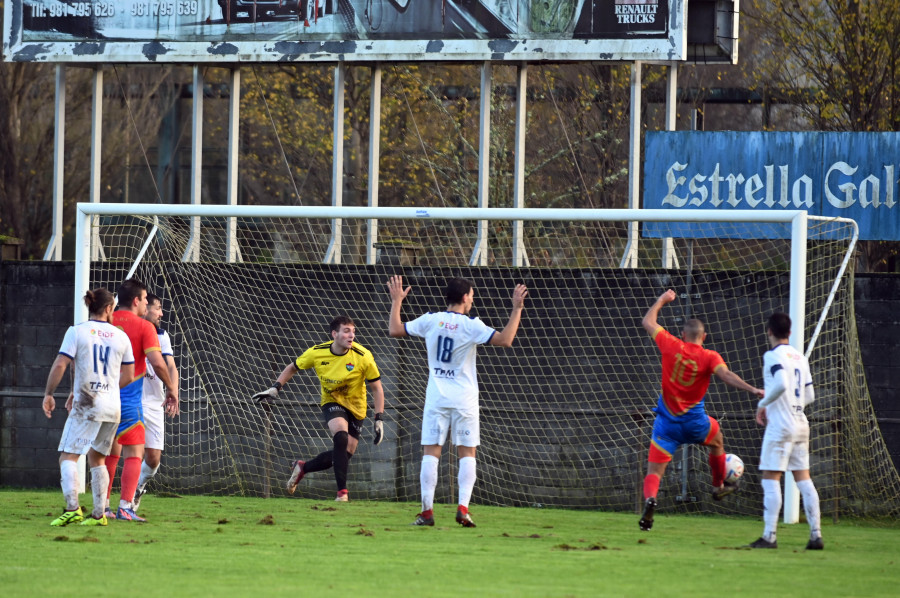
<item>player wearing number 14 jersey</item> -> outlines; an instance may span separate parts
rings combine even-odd
[[[645,314],[642,325],[655,341],[661,353],[662,373],[662,392],[658,400],[648,459],[648,471],[643,484],[644,507],[639,524],[640,530],[649,531],[652,527],[660,481],[672,456],[679,446],[685,444],[698,444],[708,446],[714,499],[720,500],[735,490],[737,486],[725,483],[725,454],[723,437],[717,421],[705,413],[704,398],[713,374],[730,386],[750,392],[759,397],[763,397],[763,390],[752,387],[730,370],[717,352],[701,347],[706,337],[704,324],[700,320],[690,319],[685,322],[680,340],[663,329],[656,321],[662,307],[676,299],[676,293],[670,289],[661,295]]]
[[[401,322],[400,308],[411,287],[403,289],[401,276],[392,276],[387,285],[392,301],[389,323],[389,335],[399,338],[412,336],[425,338],[429,368],[429,374],[423,418],[421,442],[424,452],[420,475],[422,498],[422,512],[417,516],[414,525],[434,526],[433,503],[438,476],[438,465],[442,447],[450,430],[459,455],[459,502],[456,521],[465,527],[476,527],[467,509],[476,479],[475,455],[479,440],[478,386],[476,372],[476,346],[482,344],[510,347],[518,329],[527,289],[519,283],[513,291],[511,313],[507,324],[499,334],[478,319],[467,316],[473,304],[474,290],[470,282],[460,278],[450,280],[446,289],[447,311],[426,314],[406,323]]]
[[[134,368],[133,352],[127,336],[108,322],[114,308],[114,297],[105,287],[86,292],[84,299],[90,313],[90,320],[69,328],[48,376],[43,404],[45,415],[50,418],[56,406],[54,394],[70,362],[74,370],[72,394],[67,405],[70,411],[59,443],[61,483],[67,509],[50,525],[63,526],[75,523],[103,526],[107,525],[104,509],[109,479],[104,460],[110,451],[120,417],[120,388],[132,380]],[[79,503],[77,462],[80,455],[87,454],[91,475],[91,487],[94,500],[92,517],[84,519]]]

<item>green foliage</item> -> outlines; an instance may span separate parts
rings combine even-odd
[[[623,207],[627,154],[627,67],[618,67],[583,65],[532,66],[529,71],[525,156],[525,204],[529,207]],[[477,206],[480,104],[480,65],[415,65],[389,65],[383,69],[380,125],[379,206]],[[246,203],[298,203],[304,205],[328,204],[331,196],[333,68],[314,65],[282,67],[256,66],[242,87],[242,180]],[[362,65],[345,67],[344,205],[361,205],[367,202],[371,69]],[[515,66],[493,66],[488,191],[491,207],[512,207],[515,151]]]
[[[805,2],[790,0],[752,0],[744,7],[753,33],[762,43],[762,51],[750,58],[754,66],[752,77],[758,88],[780,89],[784,100],[800,109],[813,129],[845,131],[900,131],[900,33],[900,11],[897,3],[878,0],[816,0]]]

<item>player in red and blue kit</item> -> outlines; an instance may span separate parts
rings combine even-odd
[[[730,371],[721,356],[717,352],[701,347],[706,337],[704,324],[700,320],[690,319],[685,322],[681,339],[676,338],[656,322],[661,307],[677,299],[675,292],[669,289],[658,298],[643,317],[642,324],[660,349],[662,366],[662,392],[658,401],[648,459],[648,471],[643,484],[644,509],[639,524],[640,530],[649,531],[652,527],[660,481],[676,449],[682,444],[699,444],[708,446],[714,499],[720,500],[737,489],[737,484],[725,483],[725,454],[723,438],[718,422],[705,413],[704,398],[713,374],[728,385],[751,393],[761,399],[765,392],[746,383],[736,374]]]
[[[119,507],[115,512],[108,511],[107,515],[119,520],[143,522],[143,518],[137,516],[133,509],[133,502],[140,475],[145,443],[145,429],[143,420],[142,399],[143,378],[146,371],[146,361],[150,362],[159,378],[167,388],[167,396],[177,400],[177,391],[173,387],[160,347],[156,328],[144,318],[147,311],[147,286],[132,277],[121,284],[117,294],[118,306],[111,319],[112,324],[126,333],[131,343],[135,358],[134,381],[120,390],[121,408],[121,417],[112,451],[106,460],[110,481],[107,497],[108,501],[116,468],[120,455],[124,453],[124,460],[121,477],[121,491]]]

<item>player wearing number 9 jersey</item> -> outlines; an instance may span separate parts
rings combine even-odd
[[[639,524],[640,529],[646,531],[651,529],[661,479],[678,446],[685,444],[700,444],[708,447],[714,499],[720,500],[735,490],[737,486],[725,482],[725,453],[723,436],[717,421],[705,413],[704,398],[713,374],[730,386],[747,391],[761,398],[763,391],[753,387],[729,370],[722,357],[717,352],[702,348],[706,335],[704,323],[697,319],[690,319],[685,322],[681,339],[677,339],[658,324],[657,317],[662,307],[676,299],[675,292],[671,289],[663,293],[649,309],[642,320],[642,325],[655,341],[661,353],[662,375],[662,392],[658,401],[648,458],[648,471],[643,484],[644,507]]]
[[[810,528],[810,538],[806,548],[819,550],[824,548],[821,532],[819,497],[809,472],[809,424],[803,409],[814,401],[815,395],[808,361],[802,353],[790,345],[791,321],[787,314],[776,312],[767,320],[766,329],[770,350],[765,353],[763,371],[765,395],[758,405],[756,421],[765,428],[759,467],[761,471],[764,497],[764,534],[749,546],[753,548],[776,548],[777,523],[782,504],[780,480],[783,472],[790,470],[802,496],[804,508]]]
[[[480,444],[479,427],[478,386],[476,370],[476,346],[482,344],[510,347],[518,329],[527,289],[521,283],[515,287],[512,297],[512,309],[508,323],[500,333],[468,314],[473,304],[474,290],[470,282],[460,278],[449,280],[446,291],[447,311],[425,314],[407,323],[401,322],[400,311],[402,302],[412,288],[403,289],[401,276],[392,276],[388,284],[392,303],[389,321],[389,335],[399,338],[410,336],[424,337],[428,356],[429,374],[423,418],[421,443],[424,449],[420,478],[422,493],[422,510],[413,524],[434,526],[433,503],[438,475],[438,465],[442,447],[450,429],[459,454],[459,502],[456,521],[466,527],[476,527],[467,510],[476,478],[476,448]]]

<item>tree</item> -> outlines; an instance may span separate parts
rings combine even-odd
[[[743,37],[755,40],[754,52],[742,52],[745,73],[749,82],[766,98],[775,98],[791,108],[801,127],[825,131],[900,131],[900,12],[900,3],[877,0],[816,0],[805,2],[790,0],[751,0],[743,5],[747,22]],[[895,268],[900,251],[898,242],[861,242],[858,265],[860,270],[881,271]]]
[[[783,90],[785,100],[792,104],[803,114],[814,129],[844,131],[900,131],[900,47],[897,42],[900,37],[900,5],[880,0],[816,0],[805,2],[790,0],[751,0],[745,10],[754,34],[759,37],[765,52],[753,57],[752,80],[758,88]]]
[[[52,203],[55,87],[55,66],[45,64],[0,62],[0,176],[0,232],[23,239],[23,257],[33,259],[42,257],[50,238],[52,222]],[[164,67],[145,67],[130,69],[120,67],[111,73],[107,68],[104,89],[104,126],[101,163],[102,201],[121,201],[126,192],[125,185],[128,160],[122,157],[128,155],[140,156],[140,145],[134,141],[141,136],[134,128],[155,130],[165,109],[156,103],[156,94],[160,86],[167,85],[171,69]],[[66,229],[71,228],[74,218],[74,203],[89,200],[90,166],[90,117],[93,70],[66,68],[66,121],[64,177],[64,220]]]

